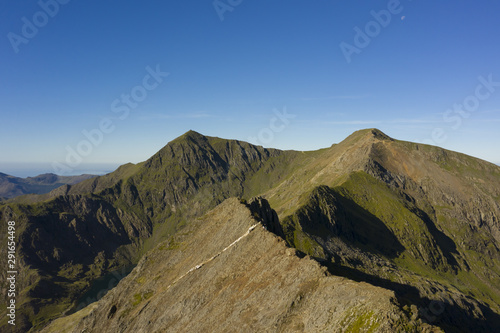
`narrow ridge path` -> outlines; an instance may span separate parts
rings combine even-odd
[[[185,273],[172,282],[166,289],[167,290],[174,285],[184,278],[189,274],[194,271],[201,268],[202,267],[206,264],[212,261],[223,253],[228,250],[239,242],[250,234],[250,232],[256,228],[260,224],[260,222],[253,225],[240,237],[221,251],[212,257],[201,263],[193,267]]]

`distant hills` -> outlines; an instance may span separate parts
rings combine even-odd
[[[19,304],[16,331],[70,332],[229,331],[315,332],[346,331],[454,332],[469,331],[494,332],[500,325],[500,167],[466,155],[431,146],[396,140],[376,129],[354,132],[342,142],[317,151],[306,152],[269,149],[239,141],[210,137],[191,131],[172,141],[144,163],[123,165],[113,173],[58,188],[47,194],[18,197],[0,206],[0,235],[6,234],[7,221],[16,220],[18,235]],[[132,272],[103,297],[118,280],[117,272],[127,272],[135,266]],[[0,312],[2,327],[7,327],[5,312]]]
[[[42,194],[47,193],[54,189],[63,185],[72,185],[87,179],[97,177],[94,175],[85,174],[77,176],[59,176],[52,173],[41,174],[35,177],[20,178],[8,175],[0,172],[0,199],[7,199],[26,194]]]

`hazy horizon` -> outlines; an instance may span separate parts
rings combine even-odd
[[[69,173],[62,174],[53,171],[55,171],[51,163],[33,163],[26,162],[22,163],[10,162],[0,162],[0,173],[2,173],[21,178],[32,177],[47,173],[55,173],[59,175],[71,176],[84,174],[103,175],[115,171],[120,166],[127,163],[137,164],[146,161],[142,160],[140,161],[134,161],[110,163],[87,163],[78,165],[78,168],[71,169]],[[329,145],[325,145],[317,149],[327,148],[327,147],[340,142],[333,142]],[[485,160],[491,163],[500,166],[500,161],[497,162]],[[263,146],[266,148],[274,148],[279,149],[276,147]],[[222,138],[231,140],[233,138]],[[478,158],[480,157],[469,155]]]
[[[50,173],[54,173],[53,167],[49,164],[23,163],[0,163],[0,173],[8,174],[8,175],[22,178],[33,177],[43,174]],[[102,175],[115,171],[121,164],[101,164],[98,163],[94,164],[90,164],[80,165],[78,169],[74,169],[70,174],[64,174],[64,176],[72,176],[85,174]]]

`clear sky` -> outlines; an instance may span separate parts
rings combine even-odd
[[[79,172],[94,164],[115,165],[146,160],[169,141],[191,129],[206,135],[243,140],[269,147],[302,150],[318,149],[339,142],[355,130],[374,127],[397,139],[431,143],[449,149],[465,153],[500,164],[500,69],[500,2],[492,0],[478,2],[462,1],[403,0],[399,1],[213,0],[132,1],[62,0],[20,1],[0,0],[0,171],[25,176],[15,169],[43,164],[46,172]]]

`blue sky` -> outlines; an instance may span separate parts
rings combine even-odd
[[[285,149],[310,150],[330,146],[358,129],[376,127],[395,138],[433,144],[500,164],[500,152],[496,145],[500,142],[500,46],[498,41],[500,2],[491,0],[479,2],[415,0],[366,1],[244,0],[196,1],[192,0],[106,1],[59,0],[25,1],[0,0],[0,171],[25,176],[21,169],[39,166],[38,171],[74,173],[146,160],[169,141],[192,129],[207,135],[243,140],[269,147]]]

